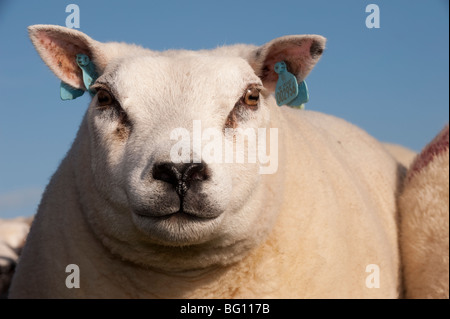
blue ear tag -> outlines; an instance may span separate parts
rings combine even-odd
[[[77,64],[82,71],[83,81],[84,84],[91,96],[95,95],[94,91],[90,89],[91,84],[98,78],[98,74],[96,73],[94,64],[90,60],[88,56],[84,54],[77,54],[76,59]],[[62,100],[71,100],[83,95],[85,90],[74,88],[67,84],[68,83],[61,82],[61,86],[60,93]]]
[[[61,82],[60,89],[60,95],[62,100],[72,100],[83,95],[84,94],[84,90],[80,89],[76,89],[64,82]]]
[[[281,62],[276,63],[274,68],[276,73],[279,75],[278,80],[276,85],[275,96],[278,106],[287,105],[293,107],[304,109],[303,104],[309,102],[309,95],[307,86],[305,81],[302,81],[299,85],[296,78],[292,73],[288,72],[285,62],[281,60]]]

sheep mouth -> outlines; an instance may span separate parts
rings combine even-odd
[[[162,214],[157,214],[146,211],[133,213],[133,221],[138,230],[144,233],[147,239],[155,243],[165,246],[185,246],[201,244],[209,240],[213,237],[216,229],[221,225],[224,215],[220,214],[216,216],[206,215],[199,212],[189,212],[182,210],[170,213]]]
[[[162,214],[158,214],[142,211],[133,212],[140,217],[152,219],[156,221],[199,221],[197,222],[212,220],[217,218],[219,216],[213,215],[214,216],[191,212],[183,210],[179,210],[171,213]]]

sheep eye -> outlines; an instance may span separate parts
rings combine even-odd
[[[99,90],[97,94],[98,106],[102,107],[111,105],[113,102],[113,98],[111,94],[105,90]]]
[[[243,98],[243,102],[248,106],[252,107],[256,107],[258,104],[260,96],[260,91],[258,88],[254,87],[249,87],[246,92]]]

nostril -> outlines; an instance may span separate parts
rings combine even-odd
[[[183,174],[183,178],[186,182],[197,181],[203,181],[207,179],[209,174],[208,173],[206,164],[202,163],[192,163],[194,164],[190,164],[184,171]]]
[[[177,185],[182,176],[180,172],[177,169],[172,163],[159,163],[161,164],[156,164],[153,168],[152,175],[154,179],[163,181],[173,185]]]

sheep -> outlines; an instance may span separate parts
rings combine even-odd
[[[0,298],[5,298],[18,260],[20,252],[25,242],[26,237],[28,233],[32,219],[19,217],[12,219],[0,219]]]
[[[384,147],[388,150],[388,152],[392,154],[397,161],[406,168],[409,168],[411,164],[417,155],[418,154],[414,151],[401,145],[389,143],[383,143]]]
[[[73,144],[45,191],[15,274],[10,292],[10,298],[397,298],[401,296],[400,259],[398,241],[398,215],[396,201],[405,170],[378,141],[359,128],[334,116],[277,105],[274,96],[278,78],[273,66],[282,61],[300,84],[323,55],[326,39],[318,35],[294,35],[277,38],[261,46],[237,45],[198,51],[176,50],[158,52],[122,43],[100,43],[79,31],[51,25],[29,26],[29,35],[40,56],[58,78],[71,88],[90,92],[93,96]],[[216,161],[205,153],[205,147],[218,152],[227,145],[235,145],[239,139],[250,140],[252,132],[272,147],[269,163],[259,156],[250,162],[251,146],[245,152],[245,162]],[[95,68],[96,75],[86,88],[82,70],[76,62],[77,53],[87,56]],[[71,264],[78,268],[79,286],[69,287],[66,280],[75,273],[65,272]],[[186,132],[192,136],[199,121],[203,135],[209,128],[210,138],[183,139]],[[273,172],[260,172],[272,164]],[[258,129],[270,134],[265,140]]]
[[[405,297],[419,299],[430,298],[449,299],[449,293],[449,126],[447,125],[422,151],[414,160],[408,171],[403,190],[399,200],[399,207],[402,217],[400,225],[400,238],[403,268],[405,293]]]

